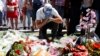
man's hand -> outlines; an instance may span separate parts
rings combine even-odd
[[[41,28],[42,27],[49,22],[50,22],[49,19],[44,19],[42,20],[37,20],[36,23],[36,28]]]
[[[52,22],[58,23],[58,24],[63,22],[63,20],[61,18],[57,17],[55,18],[49,18],[49,22],[54,21]]]

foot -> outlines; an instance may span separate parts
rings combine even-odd
[[[34,29],[31,27],[32,32],[34,32]]]
[[[3,26],[6,26],[6,24],[3,24]]]
[[[25,29],[26,29],[26,27],[22,27]]]

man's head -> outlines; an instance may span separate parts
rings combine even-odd
[[[47,2],[44,6],[44,13],[46,17],[50,17],[52,14],[51,15],[52,9],[52,5],[48,3]]]

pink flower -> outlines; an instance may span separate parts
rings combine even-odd
[[[93,20],[92,18],[91,23],[96,24],[96,20],[94,18]]]

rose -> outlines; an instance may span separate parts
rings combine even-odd
[[[16,50],[15,53],[19,55],[21,54],[20,50]]]

